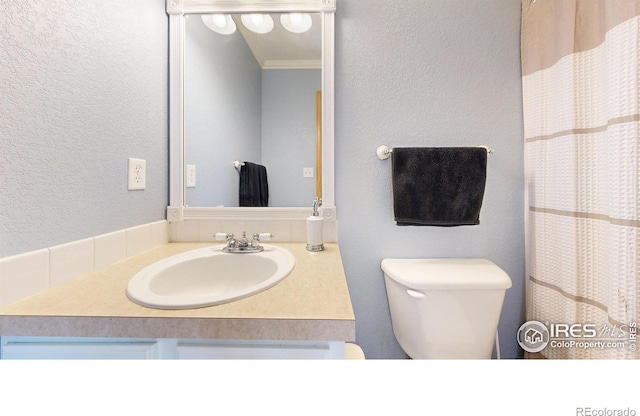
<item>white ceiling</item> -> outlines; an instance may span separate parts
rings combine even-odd
[[[270,14],[274,21],[274,27],[272,31],[266,34],[258,34],[250,31],[241,23],[240,15],[234,15],[233,18],[237,26],[260,65],[264,69],[282,69],[321,68],[322,52],[322,34],[321,15],[317,13],[311,13],[312,21],[312,26],[309,31],[302,33],[292,33],[283,28],[280,22],[280,14]]]

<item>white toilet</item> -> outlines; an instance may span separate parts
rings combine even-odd
[[[393,329],[396,338],[406,354],[415,359],[462,359],[491,359],[497,329],[505,293],[512,284],[508,274],[487,259],[383,259],[381,265],[384,274]]]

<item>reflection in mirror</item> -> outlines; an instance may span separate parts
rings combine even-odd
[[[307,207],[317,194],[318,158],[317,144],[320,140],[321,102],[316,100],[317,92],[322,89],[322,27],[320,13],[310,13],[311,29],[301,33],[295,33],[283,28],[282,23],[289,23],[290,17],[282,19],[280,14],[272,13],[273,29],[267,34],[257,34],[247,29],[239,14],[225,18],[218,14],[217,22],[226,27],[221,34],[211,29],[217,23],[213,18],[199,15],[189,15],[185,24],[184,61],[184,114],[185,164],[196,166],[197,178],[194,188],[187,179],[185,194],[186,205],[193,207],[239,206],[239,172],[234,166],[234,161],[247,161],[266,166],[267,172],[270,207]],[[312,168],[313,177],[303,177],[304,168]]]

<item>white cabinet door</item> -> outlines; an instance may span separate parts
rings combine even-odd
[[[25,337],[0,337],[0,358],[5,359],[205,359],[343,359],[345,351],[344,342],[334,341],[284,341],[250,340],[153,339],[103,338]]]
[[[229,343],[219,342],[192,343],[187,341],[177,343],[177,358],[182,359],[325,359],[334,358],[335,352],[331,349],[332,345],[328,342],[322,343],[274,343],[264,342],[260,343],[246,342]]]
[[[152,359],[157,358],[157,343],[153,342],[143,342],[141,343],[129,342],[19,342],[9,342],[2,345],[2,350],[1,355],[2,359]]]

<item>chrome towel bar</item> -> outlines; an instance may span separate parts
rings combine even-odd
[[[390,157],[392,152],[393,152],[393,148],[391,148],[385,145],[380,145],[376,150],[376,154],[380,160],[384,160]],[[476,147],[479,147],[484,148],[487,152],[489,154],[495,153],[493,149],[485,145],[479,145]]]

